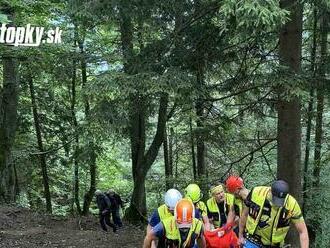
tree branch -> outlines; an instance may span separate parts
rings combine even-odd
[[[35,152],[29,153],[30,156],[41,155],[42,155],[55,152],[59,150],[69,144],[76,139],[74,138],[76,137],[73,138],[64,144],[58,147],[50,149],[46,151],[40,152]]]
[[[143,157],[143,159],[141,169],[144,170],[140,172],[145,173],[150,169],[150,168],[153,162],[156,158],[160,147],[163,142],[164,137],[164,133],[166,126],[167,114],[168,98],[168,94],[164,92],[160,98],[160,100],[158,118],[157,126],[157,130],[153,140],[147,152]]]
[[[276,176],[275,176],[273,171],[272,170],[269,162],[263,150],[263,148],[262,146],[260,150],[263,157],[266,163],[271,174],[274,179],[275,180],[276,180]],[[260,132],[258,130],[257,135],[257,140],[260,147],[261,145],[260,136]]]
[[[235,92],[231,94],[218,98],[204,99],[206,101],[212,101],[210,102],[220,101],[231,97],[236,96],[238,95],[254,89],[261,87],[262,86],[254,86],[244,89],[241,90],[237,92]]]
[[[251,159],[251,157],[253,161],[253,154],[258,151],[262,149],[262,148],[277,139],[270,139],[264,143],[259,145],[260,146],[256,148],[235,161],[231,162],[231,163],[227,163],[227,165],[229,164],[229,168],[226,171],[221,177],[220,177],[222,181],[226,175],[227,176],[230,171],[231,171],[234,164],[241,162],[241,161],[250,156],[250,160],[246,166],[244,167],[246,167],[252,162]],[[243,172],[246,170],[245,168]]]

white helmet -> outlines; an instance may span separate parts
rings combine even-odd
[[[94,194],[96,195],[94,196],[98,196],[103,194],[104,193],[100,190],[96,190]]]
[[[182,199],[182,197],[181,193],[177,190],[172,188],[173,189],[169,189],[165,194],[165,204],[169,209],[174,211],[175,207],[177,202]]]

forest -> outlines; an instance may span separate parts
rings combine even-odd
[[[12,211],[29,211],[40,214],[44,217],[85,221],[98,221],[94,193],[97,189],[104,191],[113,188],[122,198],[125,204],[121,214],[127,226],[142,228],[136,240],[131,233],[131,247],[142,247],[146,222],[154,209],[164,203],[164,193],[172,187],[182,192],[189,183],[199,184],[206,201],[209,197],[209,187],[233,174],[242,177],[248,190],[258,186],[269,186],[276,178],[288,181],[291,195],[299,202],[308,230],[311,247],[328,247],[330,243],[330,191],[329,142],[330,110],[329,106],[330,86],[330,0],[324,0],[129,0],[0,0],[0,173],[0,243],[6,236],[6,226],[1,214]],[[298,236],[293,234],[287,238],[293,247],[300,247]],[[100,246],[83,244],[79,247],[109,247],[106,240]],[[119,240],[113,247],[126,247]],[[26,247],[7,243],[7,247]]]

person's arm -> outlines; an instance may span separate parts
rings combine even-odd
[[[148,222],[147,231],[149,230],[149,231],[158,224],[159,224],[161,220],[160,221],[160,217],[158,213],[157,208],[152,214]]]
[[[99,196],[94,197],[97,198],[95,200],[97,207],[99,211],[100,214],[101,212],[101,206],[100,201],[98,197]]]
[[[153,232],[153,229],[151,228],[153,228],[149,223],[147,226],[147,234]],[[152,248],[156,248],[157,246],[157,240],[152,240],[150,248],[151,247]]]
[[[231,224],[235,225],[235,218],[236,214],[235,213],[234,206],[232,206],[229,211],[228,213],[227,220],[226,224]]]
[[[123,207],[123,202],[119,194],[117,194],[117,198],[118,204],[122,209]]]
[[[209,231],[211,229],[210,222],[208,216],[207,209],[206,205],[202,202],[199,202],[199,210],[202,217],[203,222],[204,226],[204,230]]]
[[[148,230],[144,241],[144,245],[143,248],[147,247],[148,248],[153,248],[157,247],[157,242],[159,238],[164,236],[164,228],[162,223],[158,223],[157,225],[153,227],[151,225],[147,225],[150,226],[150,230],[149,231]]]
[[[104,195],[104,200],[106,207],[107,210],[109,210],[113,207],[112,206],[110,199],[107,195]]]
[[[147,226],[147,233],[150,233],[152,231],[152,227],[149,223]]]
[[[242,214],[240,218],[239,225],[239,245],[245,244],[244,243],[244,236],[243,236],[246,224],[249,211],[249,208],[246,206],[244,206],[244,208],[242,212]]]
[[[210,223],[209,219],[207,215],[206,215],[202,217],[203,219],[204,226],[204,230],[209,231],[211,227],[210,228]]]
[[[303,248],[308,248],[309,246],[309,240],[308,231],[306,226],[305,221],[299,221],[301,222],[294,223],[295,227],[297,230],[299,234],[300,242],[300,247]]]
[[[104,198],[100,198],[100,209],[99,207],[100,211],[100,214],[105,215],[108,211],[108,206],[105,198],[103,197]]]
[[[213,218],[211,212],[210,212],[208,207],[206,204],[206,211],[209,223],[209,229],[207,230],[213,230],[214,228]],[[204,223],[204,218],[203,221]]]
[[[239,193],[239,195],[242,199],[244,202],[246,200],[248,195],[249,195],[250,191],[244,187],[244,188],[241,189]]]
[[[151,244],[153,240],[157,240],[157,238],[155,234],[154,235],[153,231],[149,231],[151,232],[147,232],[147,234],[144,240],[143,247],[144,248],[151,248]]]
[[[206,247],[206,243],[204,235],[201,235],[197,240],[197,242],[198,248],[205,248]]]

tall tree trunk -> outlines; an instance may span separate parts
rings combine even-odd
[[[174,183],[174,185],[177,185],[177,179],[179,176],[178,166],[179,158],[179,154],[180,150],[178,144],[178,140],[176,136],[174,140],[175,152],[175,162],[173,162],[174,167],[175,165],[174,180],[175,178]]]
[[[89,154],[88,158],[90,177],[90,183],[88,191],[85,193],[83,206],[82,215],[89,215],[89,207],[92,201],[96,187],[96,171],[97,167],[96,163],[97,155],[95,151],[95,145],[92,133],[87,129],[87,134],[89,138],[88,141],[88,154]],[[89,125],[91,121],[90,112],[90,104],[88,98],[86,94],[87,76],[87,65],[85,56],[86,56],[84,49],[84,36],[83,39],[79,41],[78,45],[79,45],[81,56],[81,65],[82,87],[84,96],[85,114],[86,120]]]
[[[133,222],[143,220],[143,216],[145,216],[147,211],[146,206],[145,183],[145,177],[142,172],[141,166],[143,169],[142,161],[145,151],[145,98],[139,94],[137,95],[132,95],[129,97],[130,103],[130,113],[129,120],[132,166],[132,174],[134,182],[134,187],[130,206],[124,217]],[[132,20],[129,14],[130,2],[126,0],[120,3],[119,5],[121,42],[124,62],[124,71],[128,74],[134,74],[133,67],[133,29]],[[139,37],[140,42],[142,39],[142,32]],[[161,135],[164,136],[164,131]]]
[[[301,198],[301,167],[300,163],[301,155],[301,117],[300,100],[293,95],[290,100],[281,99],[281,95],[278,104],[278,132],[277,137],[278,145],[277,149],[278,155],[277,177],[285,180],[289,183],[290,189],[290,193],[299,201]],[[281,64],[289,67],[292,72],[299,73],[301,66],[301,53],[302,31],[302,13],[303,7],[299,0],[281,0],[280,3],[281,7],[290,11],[290,19],[281,29],[279,40],[279,55]],[[298,236],[289,231],[289,234],[287,240],[294,248],[299,246]]]
[[[0,93],[0,178],[1,182],[0,187],[0,201],[10,202],[14,201],[15,195],[15,184],[14,171],[11,154],[16,131],[17,121],[18,90],[17,66],[16,61],[12,58],[8,57],[3,59],[3,87]]]
[[[193,176],[195,181],[197,178],[197,170],[196,161],[195,157],[196,159],[195,148],[195,143],[194,141],[195,139],[192,126],[192,120],[190,117],[189,121],[190,135],[191,144],[190,142],[191,148],[191,156],[192,160]]]
[[[0,87],[0,201],[9,202],[13,202],[15,198],[15,175],[11,156],[13,144],[14,142],[17,124],[17,120],[18,90],[19,83],[18,76],[18,69],[16,60],[9,55],[3,54],[2,58],[3,68],[3,88]],[[3,3],[1,9],[3,14],[7,14],[13,21],[14,10],[9,7],[5,7]]]
[[[203,93],[205,85],[205,67],[204,46],[203,41],[196,41],[196,60],[197,62],[195,66],[196,74],[198,95],[195,108],[196,108],[197,121],[196,122],[196,144],[197,166],[197,178],[204,194],[206,196],[208,191],[207,186],[206,176],[205,153],[205,119],[204,115],[205,109],[205,100],[204,102],[205,97]],[[202,1],[199,0],[194,1],[195,14],[199,15],[199,13],[203,11]]]
[[[74,133],[75,140],[74,141],[73,162],[74,166],[73,187],[73,202],[75,203],[78,214],[81,214],[82,211],[80,206],[79,193],[79,168],[78,157],[79,139],[78,124],[76,116],[76,84],[77,78],[76,74],[77,68],[77,59],[73,57],[72,72],[71,87],[70,91],[71,99],[71,116]],[[75,39],[77,39],[77,27],[75,27]],[[76,48],[76,40],[74,45]]]
[[[133,170],[134,188],[131,200],[131,204],[127,212],[126,218],[133,222],[136,221],[146,221],[145,217],[147,212],[146,206],[145,183],[145,179],[148,172],[156,158],[161,145],[162,145],[164,137],[164,133],[166,126],[167,115],[168,95],[163,93],[160,99],[158,117],[157,128],[156,133],[150,146],[146,153],[141,156],[134,156],[136,164],[133,163]],[[133,145],[138,143],[135,139],[140,136],[135,137],[135,138],[131,136],[131,141]],[[133,147],[132,151],[136,150],[135,151],[139,152],[140,151]]]
[[[90,185],[89,190],[85,193],[84,197],[84,201],[82,214],[84,215],[88,215],[89,211],[89,207],[92,201],[96,187],[96,171],[97,165],[96,163],[97,155],[95,151],[95,147],[93,147],[94,143],[90,141],[89,146],[89,165],[90,181]]]
[[[278,164],[277,175],[278,177],[288,181],[291,193],[298,199],[300,199],[301,187],[300,159],[301,155],[301,145],[300,104],[298,97],[292,97],[290,101],[280,99],[278,105]],[[286,23],[282,29],[280,35],[280,61],[282,65],[286,65],[294,72],[299,72],[301,64],[302,17],[302,5],[297,0],[281,0],[281,7],[291,11],[290,18],[291,20]]]
[[[173,188],[173,172],[172,174],[173,169],[172,158],[171,160],[172,154],[171,155],[172,150],[171,143],[171,138],[170,140],[165,127],[164,138],[163,146],[164,148],[164,158],[165,172],[166,190]]]
[[[320,28],[321,34],[321,63],[319,73],[319,78],[317,86],[317,112],[316,116],[315,139],[314,161],[313,178],[313,187],[318,188],[320,185],[321,157],[322,142],[323,128],[323,123],[324,101],[324,92],[325,88],[324,88],[326,80],[325,76],[327,63],[327,47],[328,25],[328,19],[327,12],[323,10],[322,12]]]
[[[17,198],[17,197],[20,193],[20,190],[18,176],[16,167],[16,163],[14,161],[13,165],[14,173],[15,183],[14,198],[15,203]]]
[[[44,152],[42,137],[41,128],[41,124],[39,118],[38,110],[36,100],[33,79],[31,75],[28,76],[28,81],[30,90],[30,94],[32,103],[32,107],[34,120],[36,134],[37,138],[38,148],[40,153],[39,158],[40,156],[40,161],[42,174],[44,189],[44,194],[46,201],[46,208],[47,212],[52,213],[51,197],[49,187],[49,180],[47,166],[46,159],[46,155]]]
[[[169,172],[170,178],[171,180],[169,185],[171,189],[172,188],[174,187],[173,167],[173,151],[174,139],[173,141],[174,135],[174,131],[172,127],[170,128],[169,143]]]
[[[163,148],[164,164],[165,176],[165,180],[166,190],[170,189],[169,188],[169,184],[168,186],[169,180],[168,181],[169,167],[169,160],[168,143],[168,137],[166,128],[165,127],[164,135]]]
[[[145,176],[142,175],[145,174],[141,171],[143,167],[142,161],[145,153],[145,144],[146,140],[145,127],[146,123],[145,116],[145,101],[143,97],[137,97],[137,99],[131,99],[130,129],[131,154],[132,160],[132,172],[134,183],[134,188],[131,203],[130,209],[128,209],[133,211],[127,216],[129,220],[136,221],[136,220],[140,221],[142,216],[145,216],[147,211],[146,207],[145,182]]]
[[[320,53],[321,53],[320,60],[320,64],[318,76],[319,79],[317,83],[317,103],[315,135],[314,165],[313,172],[313,184],[314,192],[321,192],[322,188],[320,185],[320,175],[322,163],[321,162],[322,157],[321,154],[322,147],[323,125],[324,99],[324,95],[326,80],[326,73],[328,72],[327,57],[328,27],[329,15],[326,10],[322,9],[321,12],[322,13],[320,23],[321,42],[320,44],[321,48]],[[320,221],[323,217],[320,212],[322,210],[319,204],[315,206],[315,220],[314,218],[315,233],[318,235],[322,235],[322,226]]]
[[[205,141],[204,118],[205,120],[204,113],[204,104],[203,95],[199,95],[196,104],[196,111],[197,119],[196,124],[197,128],[195,134],[196,132],[196,137],[197,171],[197,177],[200,185],[205,196],[207,193],[206,173],[205,156]],[[203,92],[204,82],[204,65],[201,61],[197,69],[197,84],[198,92]],[[200,60],[202,61],[202,57]]]
[[[305,215],[307,196],[308,196],[307,192],[308,178],[308,170],[310,150],[310,146],[311,132],[313,115],[314,103],[314,91],[315,85],[314,87],[315,79],[315,62],[316,58],[317,38],[317,10],[314,1],[313,22],[313,39],[311,51],[311,68],[312,78],[310,82],[310,93],[307,113],[308,119],[307,118],[306,138],[306,142],[304,163],[303,184],[303,201],[302,210],[304,215]]]
[[[134,188],[130,206],[126,212],[125,218],[133,222],[138,221],[146,221],[145,217],[147,212],[146,206],[145,183],[146,175],[157,156],[159,149],[163,142],[166,125],[167,116],[168,94],[162,94],[159,103],[159,109],[157,127],[156,133],[148,150],[145,152],[146,148],[145,146],[146,136],[145,132],[146,116],[145,110],[146,108],[146,100],[144,95],[138,93],[129,97],[131,107],[130,112],[129,123],[132,161],[132,172],[134,183]],[[133,70],[133,29],[132,20],[129,14],[130,4],[129,0],[120,1],[119,8],[121,41],[124,63],[124,73],[131,74],[137,73]],[[142,40],[142,34],[140,34],[140,40]]]

